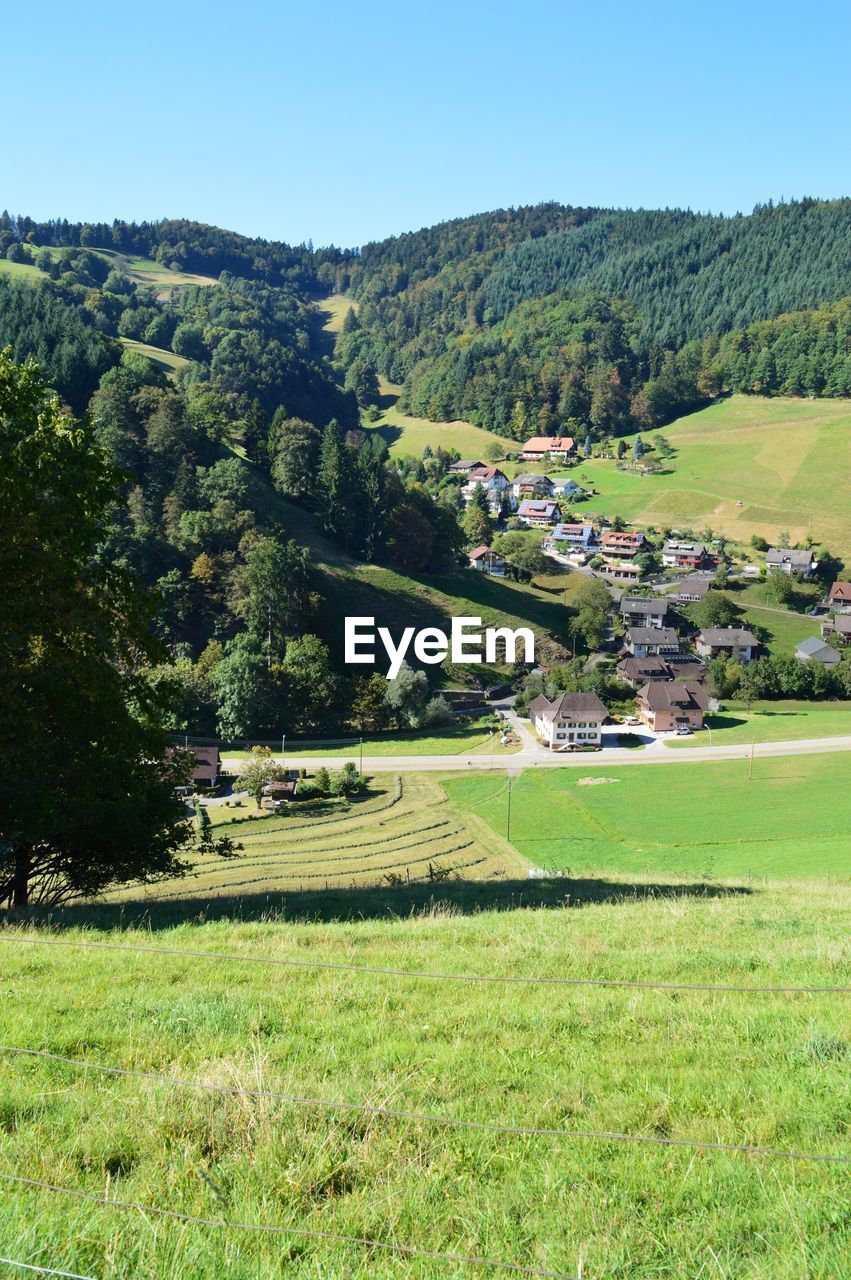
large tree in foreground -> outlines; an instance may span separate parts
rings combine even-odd
[[[149,881],[184,869],[178,854],[188,835],[185,811],[173,797],[174,785],[186,780],[187,758],[170,752],[160,716],[162,695],[146,675],[157,651],[144,602],[134,582],[122,571],[98,562],[96,552],[121,479],[94,441],[92,425],[66,414],[33,365],[15,366],[8,351],[0,353],[0,788],[0,903],[23,907],[34,902],[59,902],[129,880]]]

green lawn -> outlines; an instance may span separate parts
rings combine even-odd
[[[709,527],[745,544],[756,533],[775,543],[782,532],[789,532],[793,542],[811,535],[839,554],[851,555],[851,484],[848,465],[851,403],[843,400],[766,399],[735,395],[661,429],[677,450],[670,474],[642,476],[631,472],[618,472],[610,461],[583,462],[569,473],[579,484],[596,486],[600,493],[589,502],[589,508],[646,525],[691,527],[699,531]]]
[[[30,945],[10,934],[1,947],[0,1041],[67,1056],[70,1064],[0,1052],[4,1079],[1,1171],[90,1194],[206,1218],[352,1236],[577,1275],[624,1280],[726,1277],[742,1280],[836,1280],[847,1272],[847,1172],[842,1165],[575,1136],[477,1131],[440,1124],[441,1117],[519,1126],[759,1145],[806,1153],[847,1156],[848,1011],[841,997],[457,983],[154,954]],[[421,911],[385,913],[347,923],[292,923],[290,895],[280,917],[164,925],[166,917],[150,910],[135,930],[126,914],[119,933],[89,927],[73,911],[52,920],[56,939],[448,973],[542,975],[712,983],[835,985],[847,980],[848,888],[769,889],[743,895],[634,897],[627,885],[610,882],[594,906],[567,910],[441,910],[441,888],[429,889]],[[232,1230],[97,1204],[3,1181],[0,1201],[3,1256],[105,1280],[345,1280],[472,1280],[501,1272],[451,1260],[418,1258],[326,1238]],[[435,1120],[339,1111],[262,1095],[265,1091],[433,1114]],[[102,1074],[84,1062],[156,1074],[165,1080]],[[230,1090],[220,1094],[187,1087],[193,1081]]]
[[[372,738],[365,736],[363,740],[363,753],[368,756],[457,754],[468,753],[478,754],[490,752],[492,737],[494,753],[502,755],[517,751],[518,747],[501,747],[499,732],[491,733],[490,728],[481,721],[470,725],[455,726],[440,730],[396,734]],[[334,739],[308,746],[300,746],[296,741],[286,751],[286,761],[305,760],[333,755],[357,761],[360,751],[358,739]],[[230,759],[248,759],[251,752],[223,750],[223,755]]]
[[[510,840],[534,865],[551,869],[726,877],[769,876],[773,877],[838,876],[851,883],[851,851],[846,810],[838,801],[851,787],[851,752],[832,755],[756,759],[749,782],[747,761],[593,769],[585,777],[577,770],[526,770],[512,787]],[[496,778],[465,776],[445,782],[449,795],[461,807],[472,806],[503,836],[507,829],[507,789]]]
[[[749,712],[743,704],[733,701],[723,703],[723,711],[706,719],[712,730],[712,745],[732,745],[753,742],[765,742],[851,735],[851,702],[815,702],[783,700],[778,701],[754,702]],[[688,738],[666,741],[665,746],[676,749],[708,745],[708,734],[702,733]]]

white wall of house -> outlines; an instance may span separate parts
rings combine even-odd
[[[532,721],[533,727],[545,745],[553,749],[562,749],[572,744],[579,745],[600,745],[602,725],[598,722],[577,722],[553,721],[545,716],[535,715]]]

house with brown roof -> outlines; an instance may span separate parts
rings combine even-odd
[[[636,531],[618,531],[610,530],[602,534],[600,541],[601,553],[607,558],[619,560],[632,558],[640,552],[644,546],[646,541],[644,534]]]
[[[651,655],[674,654],[679,652],[680,644],[676,631],[671,627],[641,626],[628,628],[625,638],[625,647],[631,655],[637,658],[645,658]]]
[[[637,690],[647,683],[658,681],[702,681],[706,674],[705,669],[700,662],[675,654],[666,655],[650,655],[644,658],[635,658],[631,654],[622,658],[615,669],[618,678]]]
[[[851,612],[851,582],[835,581],[831,586],[828,597],[828,604],[837,612],[846,613]]]
[[[705,628],[696,635],[695,647],[698,654],[705,659],[711,659],[722,655],[732,657],[744,663],[751,661],[758,646],[756,638],[750,630],[743,628]]]
[[[461,474],[466,476],[475,469],[482,468],[486,465],[480,460],[460,459],[450,464],[448,471],[451,474]]]
[[[544,744],[552,750],[568,750],[583,746],[599,746],[601,742],[601,731],[608,714],[606,708],[595,693],[564,693],[552,701],[542,695],[532,701],[529,710],[532,726]]]
[[[531,438],[525,442],[519,456],[521,461],[542,461],[546,459],[558,460],[567,458],[574,451],[575,443],[573,437],[547,436]]]
[[[653,732],[671,732],[683,727],[698,729],[703,727],[705,713],[708,707],[708,695],[700,684],[691,681],[649,682],[637,694],[636,703],[639,716]]]
[[[215,746],[196,746],[192,748],[194,755],[194,765],[192,773],[192,781],[207,786],[215,786],[218,780],[220,761],[219,749]]]
[[[473,549],[469,554],[468,558],[470,567],[491,576],[505,576],[506,562],[502,555],[486,545],[482,545]]]

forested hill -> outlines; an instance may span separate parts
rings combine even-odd
[[[406,388],[406,404],[416,412],[435,419],[462,415],[507,435],[556,430],[575,418],[606,434],[662,421],[730,388],[716,361],[718,343],[728,335],[790,312],[831,304],[851,294],[851,200],[805,201],[761,206],[748,216],[722,217],[682,211],[609,211],[546,205],[464,219],[364,247],[358,259],[338,264],[337,281],[358,301],[360,330],[346,334],[338,352],[345,365],[363,361]],[[820,368],[804,390],[819,395],[836,370]],[[761,386],[738,390],[781,390],[764,378]]]

